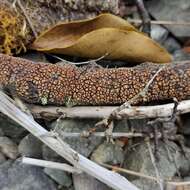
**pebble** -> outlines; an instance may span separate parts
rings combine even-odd
[[[150,14],[157,20],[173,21],[178,22],[190,22],[190,13],[189,9],[190,5],[190,1],[186,0],[171,0],[173,1],[165,0],[158,0],[160,1],[154,0],[150,0],[152,1],[146,1],[146,6]],[[165,25],[165,26],[174,36],[180,40],[184,40],[190,37],[190,30],[189,26],[181,25],[177,25],[173,24],[175,25]]]
[[[17,143],[21,141],[19,140],[27,134],[27,131],[22,127],[12,120],[5,116],[0,115],[0,127],[2,131],[5,136],[9,137]],[[1,134],[0,136],[2,136]]]
[[[95,123],[99,122],[97,120],[81,119],[65,119],[63,120],[62,120],[57,124],[57,126],[55,121],[52,125],[52,129],[56,126],[56,127],[55,131],[61,136],[63,136],[64,133],[73,133],[71,132],[81,133],[85,131],[87,131],[95,127]],[[64,140],[67,143],[76,151],[81,154],[87,157],[90,155],[95,148],[96,147],[101,143],[102,139],[102,138],[97,137],[93,136],[91,136],[87,138],[85,137],[65,137]]]
[[[108,186],[94,178],[84,173],[80,174],[73,174],[73,181],[75,190],[110,190],[112,189],[108,187]]]
[[[18,147],[19,153],[23,156],[35,158],[42,158],[42,145],[43,143],[35,137],[33,135],[29,134],[30,135],[25,136],[20,142]]]
[[[0,149],[3,154],[7,157],[11,159],[15,159],[17,158],[19,154],[18,150],[18,146],[9,138],[4,136],[5,137],[0,137]]]
[[[45,168],[44,170],[45,174],[46,174],[50,177],[57,183],[61,186],[68,187],[70,187],[72,184],[72,178],[70,174],[64,171],[60,170],[53,169],[49,168]]]
[[[0,165],[0,189],[3,190],[43,190],[41,189],[50,190],[57,190],[57,187],[55,183],[49,177],[45,175],[42,168],[23,164],[18,160],[14,162],[9,160],[3,164]]]
[[[159,159],[156,162],[157,167],[159,172],[162,179],[173,179],[179,171],[181,175],[185,175],[189,173],[190,165],[190,161],[184,157],[183,153],[182,153],[180,148],[173,142],[169,141],[167,147],[169,151],[169,154],[171,158],[169,158],[168,153],[166,148],[166,144],[159,140],[158,145],[158,155]],[[126,155],[124,163],[124,168],[140,173],[151,176],[155,176],[155,169],[152,163],[148,149],[146,143],[142,142],[135,147],[126,152]],[[135,184],[141,189],[147,190],[152,189],[159,189],[159,185],[151,180],[143,179],[136,176],[128,175],[127,174],[128,179],[133,181],[131,182]],[[185,156],[189,157],[190,155],[189,156],[190,149],[186,149],[187,155]],[[152,150],[154,150],[153,142],[152,141],[151,146]]]
[[[92,160],[98,163],[107,163],[115,165],[119,165],[123,163],[124,159],[124,154],[123,150],[120,145],[121,144],[114,143],[116,144],[109,143],[105,141],[105,142],[98,146],[96,150],[92,153],[91,157],[91,161]]]

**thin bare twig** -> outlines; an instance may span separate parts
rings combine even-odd
[[[190,22],[176,21],[171,21],[157,20],[151,20],[151,22],[150,20],[151,24],[158,25],[170,25],[181,26],[185,26],[189,27],[190,26]],[[138,24],[142,24],[142,20],[138,19],[134,19],[128,18],[127,21],[131,23]]]
[[[112,135],[110,134],[113,132],[114,126],[112,126],[113,124],[113,119],[117,118],[119,115],[119,111],[120,113],[123,109],[127,108],[131,108],[131,104],[139,98],[142,97],[144,98],[146,94],[148,91],[149,87],[152,83],[156,76],[162,71],[165,66],[163,66],[158,69],[158,70],[154,75],[148,82],[142,90],[132,98],[128,101],[123,104],[114,110],[113,110],[109,116],[110,117],[105,118],[101,121],[96,124],[96,127],[103,126],[107,127],[108,129],[106,131],[107,136],[108,134],[107,139],[111,138]],[[109,140],[112,141],[112,139]]]
[[[145,32],[149,37],[151,33],[151,28],[150,17],[148,12],[146,8],[145,9],[144,1],[142,0],[135,0],[136,5],[139,11],[142,21],[143,27],[142,31]]]
[[[152,163],[154,167],[157,179],[157,181],[159,185],[161,190],[164,190],[164,186],[163,182],[165,182],[161,179],[157,166],[156,165],[156,161],[153,153],[152,150],[150,143],[150,139],[148,138],[146,141],[150,156]]]
[[[22,163],[32,165],[48,168],[56,169],[61,170],[72,173],[76,173],[78,174],[82,172],[80,170],[75,168],[70,165],[63,163],[59,163],[51,161],[36,159],[32,158],[24,157],[22,159]]]
[[[78,118],[82,119],[84,118],[97,119],[108,118],[111,113],[118,107],[114,106],[79,106],[74,107],[52,106],[44,106],[29,104],[27,104],[27,106],[30,110],[34,117],[35,118],[42,118],[51,120],[54,119],[58,118],[62,115],[65,115],[61,117],[68,118]],[[174,103],[170,103],[168,104],[159,105],[151,106],[131,106],[130,108],[126,108],[119,112],[118,113],[119,117],[114,119],[121,119],[126,118],[133,119],[154,118],[158,118],[156,117],[163,118],[169,117],[173,114]],[[190,100],[186,100],[179,102],[177,109],[177,115],[188,113],[190,112]]]
[[[101,137],[105,137],[105,135],[106,137],[105,132],[95,132],[89,133],[88,131],[84,131],[80,133],[74,132],[65,132],[61,133],[61,137],[62,136],[65,138],[69,138],[67,137],[74,138],[79,138],[77,137],[88,138],[90,136]],[[145,137],[145,134],[141,133],[125,132],[127,133],[123,132],[114,132],[113,134],[112,132],[112,137],[115,138],[125,137],[129,138],[140,137]],[[153,134],[150,134],[150,136],[153,136]]]
[[[155,177],[151,176],[141,173],[126,169],[118,167],[119,166],[113,166],[108,164],[102,163],[99,164],[105,167],[113,170],[117,172],[121,172],[126,173],[130,175],[131,175],[144,178],[150,180],[154,180],[152,181],[158,182],[158,179]],[[175,186],[185,186],[190,185],[190,181],[180,182],[176,181],[172,181],[168,179],[164,179],[164,182],[165,180],[166,184],[169,184]]]
[[[76,137],[74,138],[78,137],[76,138],[81,137],[88,138],[90,136],[101,137],[105,137],[105,133],[103,132],[98,132],[90,133],[86,132],[78,133],[65,133],[64,131],[63,136],[64,137],[72,137],[70,138]],[[120,133],[115,133],[114,132],[113,137],[117,138],[118,137],[131,137],[132,135],[133,134],[123,133],[124,134]],[[141,137],[143,134],[136,134],[135,137],[136,135]]]
[[[117,108],[111,113],[108,119],[108,120],[112,118],[113,118],[117,117],[116,118],[120,115],[118,113],[122,111],[123,109],[127,108],[131,108],[131,104],[135,102],[138,98],[142,97],[144,98],[146,94],[147,93],[150,86],[156,77],[163,69],[164,68],[166,67],[164,66],[163,66],[158,69],[158,70],[154,75],[148,82],[142,90],[132,98]]]
[[[61,66],[65,64],[66,63],[73,65],[84,65],[92,63],[95,63],[105,58],[108,54],[107,52],[106,54],[96,59],[88,60],[90,61],[78,62],[74,62],[68,61],[55,55],[50,54],[52,55],[51,56],[56,58],[62,62],[60,62],[56,63],[56,64]]]
[[[135,102],[138,98],[142,97],[143,98],[145,97],[148,91],[150,86],[158,74],[162,71],[165,66],[163,66],[158,69],[158,70],[148,82],[142,90],[132,98],[114,110],[112,112],[109,116],[110,117],[105,118],[101,121],[99,122],[95,125],[96,127],[103,126],[108,128],[105,132],[107,140],[113,142],[112,135],[112,134],[114,127],[113,120],[119,116],[119,112],[126,108],[131,108],[131,104]]]

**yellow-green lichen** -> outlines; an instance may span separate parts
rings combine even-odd
[[[47,105],[48,103],[48,97],[47,96],[43,96],[39,99],[41,100],[41,104],[43,105]]]
[[[24,18],[16,12],[17,11],[7,5],[2,4],[0,7],[0,53],[10,54],[14,53],[17,54],[26,49],[24,44],[26,33],[27,33],[26,28],[26,23]]]
[[[65,97],[65,106],[68,107],[72,107],[78,104],[77,103],[77,102],[72,99],[70,95],[69,97]]]

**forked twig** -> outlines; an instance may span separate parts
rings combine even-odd
[[[141,91],[128,101],[126,102],[116,109],[114,114],[118,115],[117,114],[117,113],[123,110],[123,109],[131,107],[131,104],[135,102],[138,98],[143,97],[143,99],[146,95],[150,86],[156,77],[165,67],[166,66],[163,66],[158,69],[158,70],[148,82],[144,88],[141,90],[143,91]]]
[[[61,117],[68,118],[75,118],[85,119],[83,118],[97,119],[108,118],[111,113],[116,109],[117,109],[117,106],[79,106],[74,107],[54,106],[43,106],[31,104],[27,104],[27,106],[30,110],[34,117],[35,118],[42,118],[50,120],[59,118],[61,115],[65,115]],[[121,111],[118,113],[119,117],[114,118],[116,119],[122,119],[126,118],[133,119],[156,118],[164,118],[169,117],[172,115],[173,111],[174,103],[170,103],[166,104],[150,106],[131,106],[130,108],[126,108]],[[177,115],[188,113],[190,112],[190,100],[184,100],[180,102],[177,108]]]
[[[106,131],[106,135],[107,133],[108,137],[110,137],[112,136],[113,128],[115,127],[112,127],[112,130],[108,129],[112,126],[113,122],[114,119],[119,117],[119,111],[120,113],[123,109],[127,108],[131,108],[131,104],[135,102],[138,98],[142,97],[143,98],[145,97],[148,91],[150,86],[156,77],[165,67],[166,66],[163,66],[158,69],[158,70],[148,82],[142,90],[132,98],[114,110],[112,112],[109,116],[108,118],[105,118],[101,121],[96,124],[96,127],[100,126],[104,126],[108,128]]]

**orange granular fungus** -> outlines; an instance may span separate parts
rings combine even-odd
[[[146,85],[152,78],[161,66],[156,64],[142,64],[142,65],[130,68],[114,68],[110,69],[106,68],[99,68],[89,69],[79,68],[75,66],[66,64],[63,66],[45,63],[34,63],[30,61],[0,54],[0,86],[7,88],[16,95],[27,102],[32,103],[50,104],[59,105],[110,105],[121,104],[131,99],[144,89]],[[183,64],[167,64],[156,76],[149,87],[147,92],[144,97],[139,97],[133,104],[139,104],[152,101],[170,100],[175,97],[179,100],[189,98],[190,94],[190,62]]]

